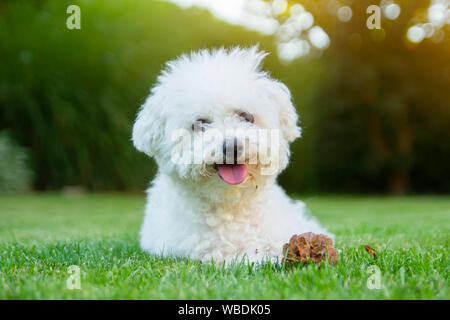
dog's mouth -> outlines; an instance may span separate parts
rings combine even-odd
[[[245,164],[217,164],[216,167],[218,171],[219,176],[227,183],[231,185],[236,185],[240,184],[245,181],[245,180],[247,176],[247,168]]]

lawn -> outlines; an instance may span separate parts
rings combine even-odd
[[[301,197],[319,220],[336,234],[336,248],[340,250],[340,260],[337,266],[309,266],[285,270],[279,265],[247,265],[239,264],[226,268],[180,259],[164,259],[147,255],[140,250],[138,243],[138,233],[143,214],[144,196],[112,194],[86,195],[67,197],[56,194],[0,196],[0,299],[235,299],[449,299],[449,257],[450,197],[365,197],[333,196]],[[79,265],[81,272],[81,290],[69,290],[65,284],[69,276],[68,269],[70,265]],[[367,284],[372,264],[379,268],[381,276],[381,289],[370,289]],[[367,243],[378,250],[378,257],[376,261],[361,247]]]

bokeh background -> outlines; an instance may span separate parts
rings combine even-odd
[[[31,190],[143,191],[156,171],[154,162],[134,149],[130,140],[132,124],[137,111],[165,62],[191,50],[224,46],[259,44],[260,48],[270,53],[263,67],[290,88],[301,119],[304,137],[293,143],[291,165],[280,178],[280,182],[290,193],[450,193],[450,20],[449,1],[308,0],[302,1],[177,0],[172,1],[128,0],[55,0],[23,1],[1,0],[0,5],[0,192],[15,192]],[[66,27],[67,7],[76,3],[81,9],[81,30],[70,30]],[[381,11],[381,29],[369,29],[366,23],[371,14],[366,12],[367,6],[377,4]]]

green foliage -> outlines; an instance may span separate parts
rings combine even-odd
[[[8,62],[0,64],[0,128],[7,127],[15,139],[32,150],[37,189],[59,188],[65,185],[82,185],[90,189],[144,189],[155,170],[154,163],[144,155],[137,152],[130,141],[132,124],[136,113],[161,69],[166,61],[192,49],[241,43],[247,45],[256,43],[258,37],[253,33],[241,33],[241,28],[232,28],[216,21],[208,14],[190,15],[172,4],[155,1],[77,1],[81,9],[81,30],[67,30],[66,25],[66,7],[73,2],[65,1],[18,1],[2,3],[0,10],[0,59]]]
[[[352,3],[353,14],[352,19],[348,24],[325,18],[322,11],[313,12],[329,33],[333,43],[323,60],[326,71],[315,99],[314,125],[316,132],[315,148],[317,176],[322,191],[373,192],[384,190],[394,193],[417,192],[449,192],[450,180],[441,178],[450,175],[450,90],[450,58],[450,39],[447,35],[441,43],[435,43],[428,38],[419,45],[414,45],[406,40],[406,33],[415,15],[428,7],[430,1],[401,1],[401,15],[394,21],[382,18],[380,31],[364,28],[367,16],[365,9],[373,2],[366,0]]]
[[[212,266],[189,260],[151,257],[139,248],[138,235],[144,203],[144,197],[127,197],[115,195],[96,195],[69,198],[50,194],[26,196],[12,196],[0,198],[0,253],[0,299],[446,299],[450,299],[448,257],[449,198],[439,197],[378,197],[317,197],[306,199],[307,205],[330,230],[336,234],[336,248],[341,250],[338,267],[325,266],[321,268],[313,266],[284,271],[279,264],[247,265],[238,263],[227,269],[220,265]],[[68,267],[77,264],[82,272],[80,290],[67,290]],[[370,274],[368,268],[374,264],[380,268],[382,290],[371,290],[366,285]],[[377,262],[361,247],[367,243],[378,250]]]
[[[32,171],[28,168],[27,157],[27,153],[25,149],[20,147],[13,142],[7,134],[6,132],[0,132],[0,193],[27,191],[30,186],[32,175]]]

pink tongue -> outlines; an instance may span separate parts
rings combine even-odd
[[[246,164],[236,164],[234,165],[218,165],[218,172],[221,178],[227,183],[231,185],[236,185],[241,183],[245,180],[247,173],[247,169],[245,165]]]

